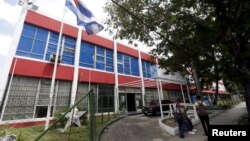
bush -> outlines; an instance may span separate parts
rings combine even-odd
[[[61,110],[55,113],[54,118],[55,121],[59,120],[59,119],[68,109],[67,108],[62,110]],[[56,127],[64,127],[66,123],[68,120],[68,118],[64,117],[56,124]]]
[[[250,125],[250,121],[248,119],[248,114],[244,114],[246,115],[241,116],[239,120],[238,119],[238,124],[241,125]]]

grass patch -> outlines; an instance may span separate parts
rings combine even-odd
[[[58,128],[58,127],[52,129],[45,134],[40,140],[41,141],[88,141],[88,137],[89,131],[88,126],[89,122],[85,122],[85,125],[81,127],[73,126],[69,127],[63,134],[59,129],[62,127]],[[35,126],[20,128],[9,128],[8,126],[4,126],[0,127],[0,137],[3,136],[15,134],[17,138],[17,141],[32,141],[40,135],[44,130],[44,126],[40,126]],[[98,116],[95,118],[94,129],[94,138],[96,138],[99,132],[104,126],[105,124],[114,119],[120,117],[117,115],[112,115],[108,116],[104,115],[106,116]]]

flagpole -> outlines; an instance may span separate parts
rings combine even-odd
[[[58,61],[59,57],[58,59],[59,56],[60,46],[62,38],[63,29],[64,25],[64,19],[66,11],[66,7],[64,7],[63,16],[61,22],[60,28],[59,37],[57,45],[56,55],[53,71],[51,84],[49,96],[49,103],[47,111],[47,115],[45,125],[45,130],[47,130],[49,126],[49,125],[51,110],[52,103],[54,91],[54,87],[56,76]]]

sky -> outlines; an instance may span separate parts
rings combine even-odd
[[[4,64],[5,58],[8,53],[9,48],[11,47],[12,37],[21,12],[22,7],[18,5],[19,0],[0,0],[0,54],[0,67],[1,69]],[[37,11],[38,12],[49,16],[58,20],[62,20],[64,8],[65,0],[33,0],[34,4],[38,6],[39,7]],[[102,24],[107,16],[108,15],[104,12],[103,8],[108,0],[82,0],[82,1],[92,12],[98,20],[99,20]],[[64,22],[75,26],[76,24],[76,18],[74,14],[69,10],[67,10],[65,14]],[[99,35],[109,39],[113,39],[112,38],[108,33],[104,31],[104,30],[97,34]],[[127,44],[128,43],[127,39],[122,41],[117,41],[121,43]],[[143,51],[147,52],[150,50],[142,46]],[[108,25],[104,25],[105,29]]]

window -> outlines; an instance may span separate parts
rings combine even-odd
[[[124,73],[130,75],[131,74],[130,63],[130,56],[124,54],[123,57],[124,55]]]
[[[132,75],[139,76],[139,67],[138,58],[132,57],[130,58],[131,62],[131,71]]]
[[[155,78],[157,74],[156,73],[157,70],[155,69],[157,69],[155,64],[149,63],[151,62],[142,61],[143,76],[143,77],[148,78]]]
[[[98,103],[98,110],[99,114],[101,112],[113,112],[114,110],[114,89],[113,85],[99,85]]]
[[[117,53],[117,59],[118,73],[124,73],[122,74],[132,75],[139,76],[139,69],[138,58],[133,57],[125,54],[119,53]]]
[[[64,36],[64,44],[62,56],[62,63],[72,65],[74,64],[75,48],[76,44],[76,40],[73,38],[66,36]]]
[[[80,63],[79,65],[84,67],[93,68],[94,68],[94,61],[95,49],[94,45],[87,43],[83,43],[82,41],[81,45],[80,58]]]
[[[104,70],[105,68],[105,49],[100,47],[97,47],[96,50],[96,69]]]
[[[50,56],[51,54],[55,54],[57,50],[57,45],[59,38],[59,37],[58,33],[52,32],[50,32],[50,36],[47,50],[46,55],[46,56],[45,60],[49,61],[50,60]]]
[[[30,57],[32,58],[39,59],[43,59],[45,49],[48,35],[48,31],[41,28],[36,27],[28,24],[24,24],[23,30],[21,36],[18,46],[16,54],[20,56]]]
[[[118,69],[118,73],[124,73],[123,68],[123,55],[121,53],[117,53],[117,61]]]
[[[114,70],[113,63],[113,51],[109,49],[104,48],[99,46],[96,46],[92,44],[82,42],[81,46],[80,61],[80,66],[91,68],[95,68],[101,70],[105,70],[111,72],[115,71]]]
[[[111,50],[106,49],[106,71],[114,72],[112,71],[114,71],[113,64],[113,51]]]
[[[9,97],[8,97],[6,106],[3,117],[3,120],[10,120],[25,119],[29,119],[33,117],[34,105],[35,105],[36,97],[37,90],[38,86],[39,79],[29,77],[15,76],[14,76],[11,84],[11,88],[9,92]]]

